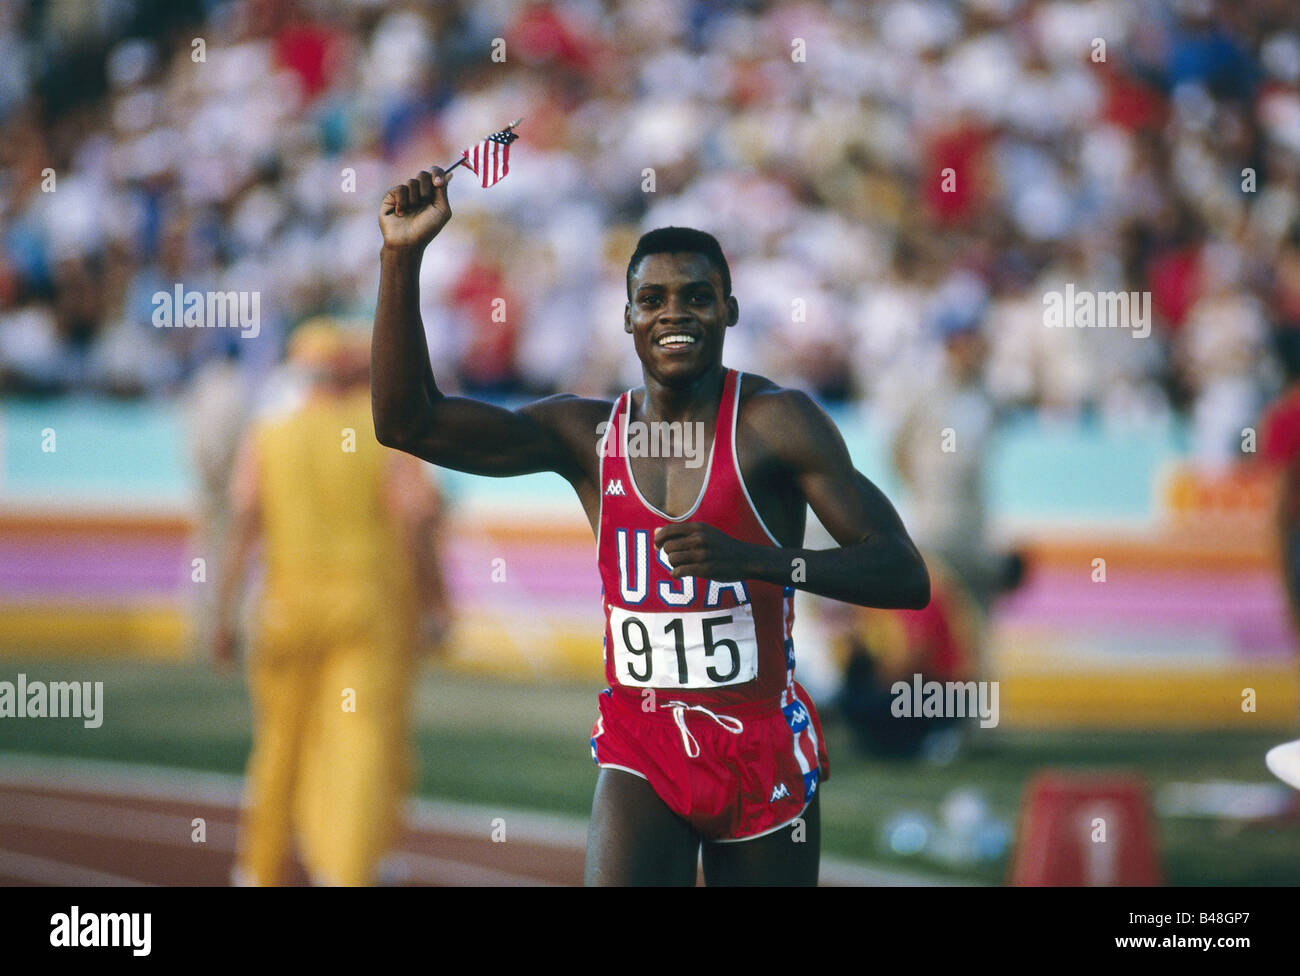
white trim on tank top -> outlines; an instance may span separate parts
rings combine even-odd
[[[715,434],[712,440],[705,475],[698,495],[693,506],[681,516],[673,517],[651,505],[640,491],[635,479],[630,458],[627,453],[627,434],[632,402],[632,390],[626,392],[627,402],[623,421],[620,432],[622,457],[634,492],[644,507],[654,514],[671,522],[683,522],[693,516],[704,500],[709,487],[717,439],[715,422]]]
[[[738,424],[738,409],[741,387],[744,374],[738,371],[736,377],[731,432],[731,445],[733,465],[738,482],[751,511],[760,527],[772,543],[779,548],[781,544],[769,529],[759,513],[755,504],[749,492],[743,475],[736,445],[736,440]]]
[[[601,436],[598,447],[598,517],[596,527],[596,547],[598,560],[600,551],[601,531],[603,523],[603,501],[605,490],[604,478],[605,447],[610,430],[614,423],[616,416],[618,404],[617,398],[612,405],[605,432]]]

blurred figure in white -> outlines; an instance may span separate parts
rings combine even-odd
[[[249,419],[249,391],[238,362],[238,343],[234,340],[227,345],[226,355],[206,362],[195,374],[185,404],[187,439],[195,475],[195,517],[192,557],[205,560],[205,577],[209,583],[219,579],[224,548],[232,526],[232,512],[228,488],[240,441]],[[217,597],[215,584],[195,587],[194,628],[194,652],[198,660],[212,660],[217,622]]]
[[[975,316],[943,314],[939,320],[944,342],[943,368],[930,383],[917,386],[902,411],[892,439],[892,459],[908,491],[908,524],[922,553],[935,553],[949,566],[984,611],[995,593],[1004,583],[1007,572],[1006,560],[989,549],[986,539],[986,520],[982,476],[994,427],[994,408],[981,383],[986,346]]]

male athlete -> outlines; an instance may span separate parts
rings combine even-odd
[[[818,784],[825,775],[825,750],[813,705],[793,678],[793,588],[861,605],[916,609],[929,603],[928,571],[890,503],[853,465],[835,425],[807,395],[722,367],[723,337],[740,316],[727,264],[715,239],[699,231],[666,227],[643,236],[628,266],[624,323],[643,365],[644,385],[610,402],[558,394],[512,411],[466,398],[445,396],[435,385],[419,312],[418,279],[424,249],[452,216],[446,191],[452,175],[436,167],[388,191],[381,206],[381,280],[372,347],[372,403],[377,439],[438,465],[491,477],[555,471],[574,486],[597,539],[598,562],[604,588],[606,689],[592,736],[592,754],[599,766],[584,874],[588,884],[693,884],[700,853],[708,884],[817,884],[820,846]],[[701,425],[709,460],[648,455],[628,433],[667,424]],[[841,548],[821,551],[803,549],[806,506],[810,506]]]

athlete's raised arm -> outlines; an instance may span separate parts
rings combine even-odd
[[[660,528],[655,537],[673,565],[675,578],[690,575],[714,580],[755,579],[790,585],[816,594],[860,605],[885,608],[921,609],[930,602],[930,581],[924,562],[892,504],[872,482],[855,469],[841,434],[826,413],[807,395],[793,390],[776,389],[753,396],[745,436],[753,435],[768,462],[785,473],[840,547],[828,550],[759,546],[742,542],[700,522]]]
[[[425,249],[452,217],[446,188],[453,175],[435,167],[387,191],[378,217],[384,240],[381,256],[381,280],[372,343],[371,380],[373,415],[376,437],[382,444],[410,453],[434,464],[481,475],[504,476],[554,470],[573,482],[584,477],[582,457],[594,453],[596,424],[608,413],[609,404],[556,396],[511,411],[468,398],[445,396],[435,384],[419,309],[419,274]]]

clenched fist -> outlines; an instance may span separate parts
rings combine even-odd
[[[713,581],[728,582],[749,578],[755,566],[755,557],[761,555],[760,547],[736,539],[708,524],[697,522],[686,522],[661,527],[656,530],[654,537],[655,546],[662,549],[671,566],[674,580],[689,576]]]
[[[391,188],[384,197],[379,218],[385,245],[395,247],[423,247],[433,240],[452,216],[446,188],[453,176],[437,166],[430,170],[420,172],[417,177]]]

